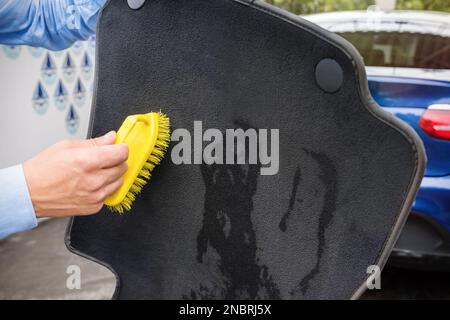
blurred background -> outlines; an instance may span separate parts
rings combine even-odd
[[[394,1],[390,0],[386,1],[366,0],[266,0],[265,2],[279,7],[296,14],[302,15],[326,12],[331,12],[355,10],[366,10],[369,6],[376,5],[385,10],[425,10],[450,12],[449,1],[445,0],[400,0]]]
[[[345,38],[355,46],[365,63],[369,89],[374,99],[384,109],[411,125],[423,140],[428,158],[426,173],[407,223],[381,276],[381,289],[368,290],[362,299],[450,299],[450,2],[446,0],[266,0],[266,2],[291,12]],[[0,169],[22,162],[54,142],[67,138],[85,138],[87,133],[92,96],[95,61],[95,36],[86,41],[77,42],[69,49],[56,52],[24,46],[0,46],[0,101],[2,113],[0,120]],[[115,283],[113,274],[104,267],[68,252],[64,244],[64,234],[68,219],[41,220],[38,228],[0,240],[0,299],[109,299],[114,291]],[[80,289],[67,285],[74,266],[82,270]]]

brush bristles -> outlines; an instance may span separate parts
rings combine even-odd
[[[136,197],[151,178],[151,173],[154,169],[161,161],[169,145],[170,139],[170,121],[168,117],[160,111],[157,116],[159,121],[158,130],[158,134],[155,146],[152,151],[143,167],[140,171],[132,186],[121,203],[114,206],[108,206],[110,210],[114,211],[118,213],[122,213],[131,209],[132,204]]]

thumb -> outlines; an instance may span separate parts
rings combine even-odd
[[[116,133],[115,131],[111,131],[106,134],[97,138],[89,139],[89,141],[92,145],[93,146],[101,146],[114,144],[116,137]]]

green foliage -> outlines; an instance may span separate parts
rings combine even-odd
[[[375,4],[375,0],[265,0],[266,2],[297,14],[307,14],[334,11],[359,10],[365,10],[369,6]],[[449,0],[397,0],[396,9],[401,10],[429,10],[450,12]]]
[[[450,4],[449,0],[397,0],[397,8],[399,9],[412,10],[424,10],[443,11],[450,12]]]

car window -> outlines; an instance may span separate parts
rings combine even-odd
[[[450,38],[435,35],[393,32],[346,32],[340,34],[354,45],[358,50],[362,56],[366,65],[371,66],[404,67],[434,69],[450,69]]]

